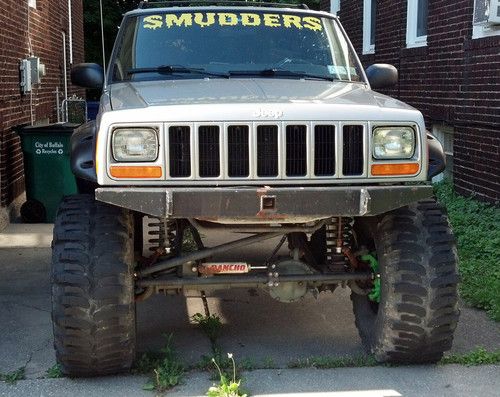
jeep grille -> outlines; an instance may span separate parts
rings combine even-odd
[[[365,127],[361,125],[343,125],[340,130],[341,134],[337,133],[338,126],[334,124],[304,122],[264,124],[237,122],[232,124],[177,126],[169,126],[167,144],[169,157],[167,175],[172,178],[201,179],[292,179],[363,176],[365,172]],[[341,160],[338,169],[337,155]]]

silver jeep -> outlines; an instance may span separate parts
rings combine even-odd
[[[135,355],[135,302],[157,293],[180,293],[184,290],[210,291],[228,287],[261,288],[281,302],[296,302],[309,292],[333,291],[339,285],[350,287],[357,328],[364,344],[379,362],[435,362],[450,348],[457,319],[457,256],[454,238],[444,211],[434,198],[430,179],[445,167],[442,147],[426,130],[421,112],[395,99],[372,91],[397,84],[397,70],[391,65],[375,64],[364,70],[337,17],[298,6],[224,2],[225,5],[175,6],[149,1],[124,16],[107,72],[95,64],[79,64],[72,69],[72,81],[80,87],[103,88],[98,119],[82,126],[72,136],[72,169],[78,180],[81,194],[63,199],[55,224],[53,250],[53,317],[56,353],[63,372],[73,376],[101,375],[129,370]],[[251,263],[235,254],[234,261],[216,262],[214,255],[272,238],[278,242],[264,263]],[[207,248],[201,236],[220,230],[242,233],[241,239]],[[188,233],[198,249],[187,251],[182,247]],[[285,241],[290,255],[277,256]]]

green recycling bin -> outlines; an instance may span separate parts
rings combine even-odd
[[[76,181],[70,166],[70,139],[71,135],[78,124],[66,123],[59,123],[43,126],[21,126],[16,128],[21,140],[21,145],[24,157],[25,183],[27,200],[21,208],[21,216],[24,222],[35,223],[46,222],[50,223],[54,221],[58,206],[63,196],[77,193]]]

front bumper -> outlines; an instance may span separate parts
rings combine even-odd
[[[305,220],[328,218],[332,216],[368,216],[381,214],[431,196],[434,192],[430,185],[415,185],[411,186],[347,186],[325,187],[224,187],[210,188],[206,187],[178,188],[122,187],[104,187],[96,189],[95,195],[97,200],[160,218],[194,218],[210,221],[229,219],[236,223],[240,220],[246,222],[254,220],[258,222],[301,222]]]

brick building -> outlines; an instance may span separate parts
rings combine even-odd
[[[500,10],[496,9],[497,0],[333,0],[329,1],[321,0],[321,8],[338,15],[365,67],[373,63],[390,63],[398,68],[400,77],[398,86],[384,92],[416,107],[424,113],[427,126],[443,143],[452,165],[455,187],[458,192],[465,195],[475,194],[480,199],[491,202],[500,201]]]
[[[82,0],[1,0],[0,5],[0,228],[8,222],[9,218],[21,203],[24,190],[23,164],[19,141],[11,127],[23,124],[40,124],[57,121],[56,89],[64,96],[64,69],[66,68],[68,80],[70,63],[83,62],[83,15]],[[23,94],[20,84],[20,61],[31,56],[40,57],[40,62],[46,66],[46,75],[41,78],[41,83],[33,86],[31,91]],[[75,93],[82,95],[81,91],[74,90],[68,81],[68,95]],[[66,49],[62,46],[66,41]]]

